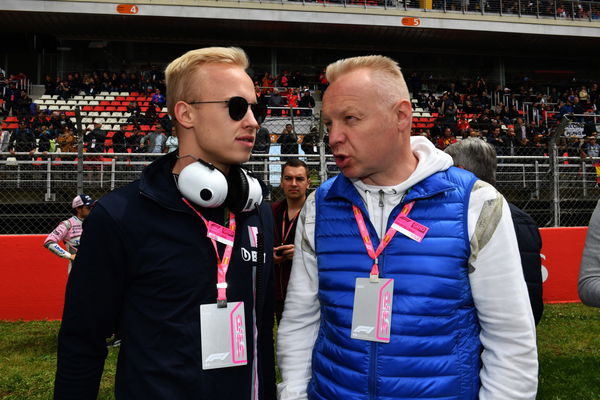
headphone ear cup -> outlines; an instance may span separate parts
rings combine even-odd
[[[178,187],[183,196],[194,203],[202,207],[210,208],[214,208],[218,207],[224,203],[228,194],[228,183],[224,174],[220,170],[198,161],[187,166],[180,172],[178,180]]]
[[[259,181],[245,169],[238,166],[231,166],[228,178],[228,193],[226,201],[226,204],[233,213],[251,211],[254,207],[255,203],[261,204],[262,200],[262,187]]]
[[[227,179],[228,185],[228,194],[225,202],[232,212],[236,213],[242,211],[245,207],[249,191],[249,185],[248,180],[242,169],[238,166],[231,166]]]

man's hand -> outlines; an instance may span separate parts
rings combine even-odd
[[[70,256],[70,260],[73,261],[75,260],[76,254],[71,254]]]
[[[288,260],[292,261],[291,260],[293,259],[294,251],[294,245],[292,244],[287,244],[289,245],[284,245],[278,246],[273,249],[274,253],[273,256],[274,262],[278,264]]]

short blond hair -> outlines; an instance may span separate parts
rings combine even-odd
[[[245,70],[249,65],[248,57],[242,49],[235,47],[208,47],[189,51],[171,62],[165,69],[166,91],[167,107],[169,113],[175,120],[174,107],[177,102],[183,100],[190,100],[186,98],[189,94],[190,87],[189,83],[191,75],[201,66],[208,63],[224,63],[241,67]]]
[[[342,59],[328,65],[326,69],[326,77],[329,83],[333,83],[342,76],[359,69],[366,69],[371,71],[378,79],[379,89],[386,98],[391,101],[396,101],[404,99],[410,100],[409,92],[400,67],[397,62],[388,57],[380,55],[372,55],[368,56],[364,56]]]

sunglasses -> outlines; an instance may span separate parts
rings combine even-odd
[[[244,97],[237,96],[229,99],[230,100],[216,101],[201,101],[189,102],[190,105],[200,104],[223,103],[227,104],[230,118],[235,121],[239,121],[243,119],[247,112],[249,105],[255,118],[259,124],[263,122],[267,114],[267,108],[263,105],[254,103],[250,105]]]

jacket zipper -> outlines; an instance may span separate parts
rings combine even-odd
[[[370,352],[371,354],[369,392],[369,399],[374,400],[377,398],[377,354],[378,346],[377,342],[372,342]],[[386,230],[386,222],[383,217],[384,205],[384,192],[381,188],[379,191],[379,199],[378,206],[380,207],[381,217],[381,222],[380,231],[382,236],[381,239],[382,241]],[[382,275],[382,266],[383,253],[378,258],[379,273]]]
[[[369,376],[369,399],[374,400],[377,398],[377,380],[376,376],[377,356],[377,342],[371,342],[371,349],[370,347],[371,358]]]

